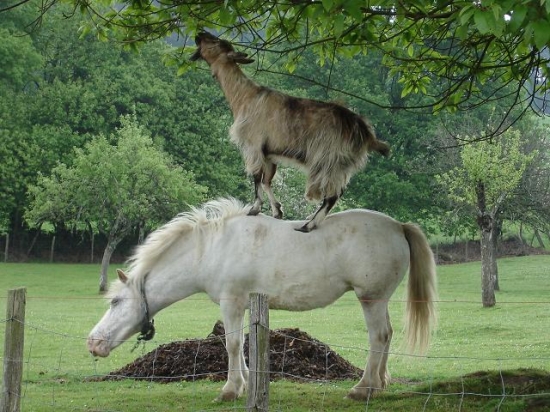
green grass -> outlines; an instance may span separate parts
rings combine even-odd
[[[312,383],[276,382],[271,385],[270,402],[271,410],[291,411],[366,410],[386,411],[447,410],[492,411],[499,406],[501,411],[550,410],[550,336],[548,316],[550,305],[550,255],[499,259],[500,290],[497,295],[497,307],[486,309],[481,306],[479,262],[439,267],[439,326],[427,357],[411,356],[401,351],[404,285],[393,296],[391,311],[395,334],[389,364],[394,382],[386,392],[364,405],[342,399],[354,382]],[[202,381],[187,383],[158,384],[150,381],[88,382],[89,377],[106,373],[119,368],[161,344],[177,340],[206,337],[219,317],[219,309],[203,295],[196,295],[166,309],[155,317],[156,335],[154,340],[132,353],[133,339],[116,349],[109,358],[95,360],[86,352],[85,337],[107,308],[107,303],[97,294],[99,265],[21,264],[0,264],[0,305],[5,308],[6,290],[22,286],[27,288],[25,360],[22,411],[163,411],[230,410],[243,408],[244,400],[215,405],[211,402],[221,387],[220,383]],[[270,311],[270,328],[298,327],[331,346],[338,353],[360,367],[364,367],[367,345],[362,312],[353,294],[348,294],[328,308],[303,313]],[[513,397],[501,399],[502,388],[500,371],[513,371],[515,376],[527,376],[526,381],[544,382],[532,393],[547,393],[546,397]],[[518,371],[519,368],[535,368],[547,372],[543,377],[532,377],[534,371]],[[525,393],[524,389],[511,386],[505,393]],[[4,328],[0,326],[0,338],[3,342]]]

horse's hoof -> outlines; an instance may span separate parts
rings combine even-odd
[[[250,216],[256,216],[260,213],[260,209],[251,209],[248,213],[247,215]]]
[[[364,401],[368,400],[370,396],[370,392],[368,391],[359,391],[353,389],[343,398],[355,401]]]
[[[217,403],[231,401],[238,399],[239,396],[236,393],[232,392],[221,392],[213,401],[213,403]]]
[[[381,390],[370,387],[359,387],[361,388],[354,387],[350,391],[344,398],[356,401],[365,401],[372,397],[376,396],[381,393]]]

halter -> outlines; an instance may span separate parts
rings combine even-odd
[[[141,323],[141,329],[140,333],[137,338],[139,343],[141,341],[149,341],[155,336],[154,320],[150,319],[149,308],[148,304],[145,289],[143,284],[141,288],[142,305],[144,309],[144,316]]]

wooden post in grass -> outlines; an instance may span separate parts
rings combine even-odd
[[[8,295],[6,315],[6,326],[4,347],[3,378],[2,395],[0,401],[0,412],[19,412],[20,408],[21,387],[23,366],[24,326],[26,298],[26,288],[13,289],[8,291]]]
[[[269,313],[268,296],[264,294],[254,293],[250,295],[250,315],[249,338],[249,379],[248,384],[247,411],[268,411],[269,405],[269,383],[270,379],[269,362]]]

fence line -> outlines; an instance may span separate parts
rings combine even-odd
[[[500,357],[462,356],[458,355],[448,356],[424,355],[395,351],[391,351],[383,352],[395,356],[415,358],[421,358],[431,360],[467,360],[478,361],[482,360],[491,361],[500,361],[504,359]],[[78,340],[85,342],[87,338],[86,336],[74,335],[68,333],[55,331],[44,328],[25,321],[17,320],[13,321],[23,325],[27,328],[44,332],[45,334]],[[344,345],[328,342],[324,342],[328,346],[332,348],[337,348],[342,350],[355,351],[363,351],[367,353],[371,350],[360,347]],[[546,357],[513,357],[508,356],[505,360],[532,360],[550,361],[550,356]],[[186,338],[185,342],[202,342],[205,338]],[[242,328],[244,329],[227,332],[223,336],[241,331],[249,327]],[[287,335],[294,340],[298,340],[305,341],[305,340]],[[11,319],[2,319],[0,323],[5,323]],[[143,346],[148,346],[147,342],[143,342]],[[286,336],[282,333],[277,331],[277,333]],[[154,340],[150,342],[156,342]]]
[[[550,396],[550,393],[524,394],[507,393],[503,385],[502,392],[490,394],[473,392],[464,389],[458,392],[440,393],[431,389],[427,391],[422,391],[411,389],[401,389],[400,392],[418,396],[426,397],[426,406],[434,399],[445,397],[449,398],[456,397],[463,399],[467,397],[474,397],[500,400],[496,410],[500,408],[504,401],[509,399],[532,398],[543,396]],[[530,357],[512,356],[505,359],[479,356],[425,356],[389,351],[390,355],[400,357],[421,358],[427,361],[439,360],[472,361],[482,361],[498,363],[497,369],[502,377],[502,361],[515,360],[538,361],[549,361],[550,357],[543,356],[539,357]],[[14,321],[33,331],[35,335],[30,344],[36,341],[39,334],[54,336],[63,340],[70,339],[85,341],[86,337],[58,331],[26,321],[16,320]],[[273,373],[279,373],[288,379],[298,379],[304,382],[323,384],[323,399],[329,391],[329,386],[339,387],[340,383],[328,382],[322,380],[300,377],[280,371],[273,371]],[[356,351],[367,354],[370,350],[359,347],[334,344],[330,344],[332,350],[337,349],[341,350]],[[63,355],[63,349],[61,347],[57,363],[57,374],[62,374],[64,370],[62,361]],[[28,360],[25,364],[30,367],[31,363],[46,369],[37,360],[31,357],[29,352]],[[240,410],[245,408],[235,403],[231,408],[225,403],[222,410]],[[272,399],[275,408],[278,402],[280,408],[287,408],[282,404],[282,400],[276,397]],[[97,373],[91,376],[87,375],[73,375],[80,380],[90,378],[101,374]],[[156,382],[157,377],[150,377],[137,380]],[[97,411],[110,409],[98,404]],[[0,322],[5,323],[13,319],[8,318]],[[32,395],[29,391],[25,390],[25,396]],[[197,380],[201,378],[201,374],[195,375]],[[52,398],[56,397],[55,388]],[[364,406],[369,409],[368,401]],[[191,339],[199,342],[203,339]],[[3,357],[9,360],[5,352]],[[213,407],[213,411],[221,410]],[[294,340],[299,340],[298,338],[290,337]],[[199,355],[197,350],[195,358]],[[219,373],[227,373],[226,370]],[[229,331],[234,333],[239,331]],[[200,300],[209,300],[205,298]],[[328,352],[328,343],[326,347]]]
[[[27,296],[27,300],[63,300],[106,301],[105,297],[60,296],[45,296],[34,295],[30,296]],[[507,305],[526,304],[530,305],[543,304],[550,305],[550,300],[535,300],[501,301],[497,301],[497,305]],[[367,300],[355,298],[353,300],[349,300],[349,303],[354,305],[358,302],[369,302],[373,303],[377,302],[400,303],[406,303],[410,300],[392,298],[388,299],[369,299]],[[452,303],[463,303],[481,306],[482,304],[480,300],[441,299],[432,301],[437,304],[441,303],[445,304]],[[185,301],[201,301],[212,302],[210,298],[206,297],[197,297],[192,296],[185,298]],[[225,301],[232,300],[231,298],[220,298],[219,301]],[[0,299],[8,299],[8,295],[1,295]],[[413,302],[425,302],[422,300],[411,300]],[[139,298],[124,298],[127,299],[141,299]],[[347,302],[341,300],[340,303]]]

